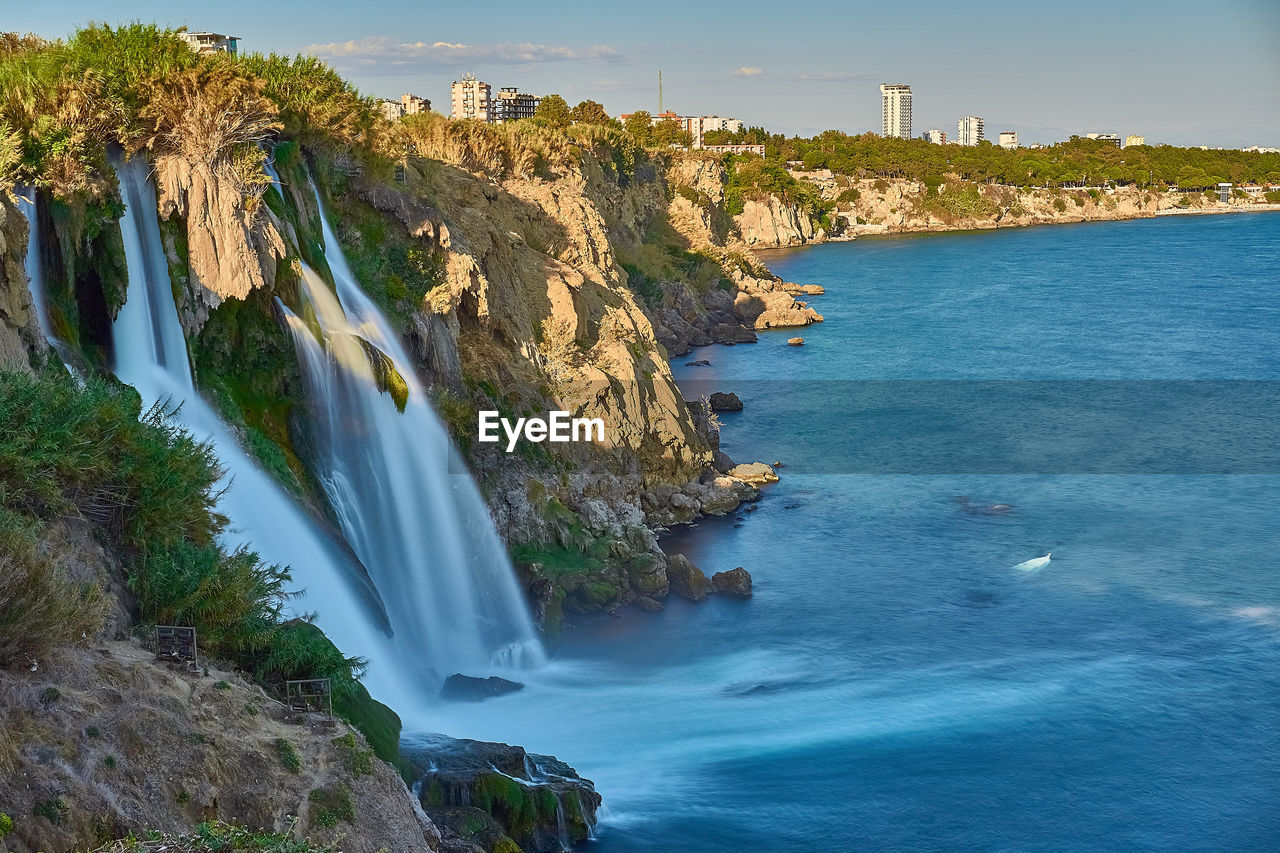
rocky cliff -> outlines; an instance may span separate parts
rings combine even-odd
[[[953,180],[934,186],[902,179],[849,179],[828,174],[810,173],[802,178],[816,184],[826,199],[838,202],[836,215],[847,224],[842,236],[933,231],[968,230],[1045,224],[1141,218],[1167,211],[1212,209],[1219,206],[1201,193],[1158,192],[1129,187],[1109,189],[1042,189],[962,182]]]

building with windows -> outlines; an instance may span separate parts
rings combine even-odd
[[[502,87],[493,101],[493,115],[491,119],[494,123],[499,123],[529,118],[534,116],[541,101],[540,97],[527,93],[522,93],[515,87]]]
[[[1132,134],[1125,137],[1124,143],[1124,147],[1135,146],[1142,146],[1146,144],[1145,136],[1141,135]]]
[[[973,116],[966,116],[959,120],[957,141],[960,145],[975,146],[985,139],[984,130],[984,122],[981,117]]]
[[[1122,147],[1121,139],[1118,135],[1109,133],[1098,133],[1094,132],[1086,134],[1086,138],[1092,140],[1099,141],[1114,145],[1119,148]]]
[[[401,96],[400,101],[402,105],[404,115],[411,115],[428,112],[430,111],[431,105],[430,100],[410,93],[406,93]]]
[[[1004,131],[999,133],[998,138],[998,145],[1002,148],[1013,150],[1019,147],[1018,132],[1014,131]]]
[[[489,84],[477,80],[474,74],[466,74],[462,80],[451,82],[451,119],[472,119],[487,123],[493,121],[494,108],[491,88]]]
[[[181,31],[176,34],[185,41],[193,51],[202,54],[211,54],[221,52],[235,56],[238,52],[239,37],[211,32],[193,32]]]
[[[740,120],[718,116],[681,116],[670,110],[651,115],[651,123],[655,126],[663,122],[676,122],[681,129],[689,134],[692,149],[712,148],[704,144],[704,134],[717,130],[734,133],[741,132],[742,124]],[[619,119],[625,123],[632,114],[621,114]]]
[[[884,83],[880,87],[882,98],[882,137],[912,138],[912,93],[909,85]]]
[[[392,99],[381,99],[380,103],[380,107],[383,114],[388,121],[395,121],[403,117],[405,113],[405,109],[401,101]]]
[[[947,134],[940,129],[933,128],[926,131],[922,135],[922,139],[934,144],[947,144]]]

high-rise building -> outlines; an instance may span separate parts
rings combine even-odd
[[[521,92],[515,87],[502,87],[493,102],[493,114],[490,121],[499,123],[534,117],[541,100],[539,96]]]
[[[981,117],[973,116],[967,116],[959,120],[957,142],[962,145],[974,146],[985,139],[984,130],[984,122]]]
[[[882,97],[882,137],[912,138],[912,95],[910,86],[906,84],[895,84],[885,83],[880,86]]]
[[[451,118],[456,119],[472,119],[484,122],[492,122],[493,104],[491,88],[489,84],[477,80],[474,74],[466,74],[461,81],[453,81],[451,87]]]
[[[947,134],[940,129],[933,128],[926,131],[921,137],[926,141],[936,144],[947,144]]]
[[[1125,137],[1124,143],[1124,147],[1135,146],[1142,146],[1146,144],[1145,140],[1145,136],[1132,134]]]
[[[406,93],[401,96],[400,100],[403,110],[403,115],[412,115],[422,113],[429,112],[431,105],[430,100],[410,93]]]
[[[1007,149],[1015,149],[1019,147],[1018,134],[1016,131],[1004,131],[999,133],[998,138],[998,143],[999,147]]]

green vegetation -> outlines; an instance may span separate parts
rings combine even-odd
[[[348,733],[333,740],[332,745],[338,750],[342,757],[344,767],[350,775],[357,778],[366,775],[371,775],[374,770],[374,754],[372,750],[360,744],[353,733]]]
[[[7,814],[0,812],[0,840],[11,833],[14,828],[14,823],[11,817]]]
[[[317,846],[294,837],[293,828],[282,834],[254,831],[244,827],[220,822],[201,823],[191,835],[172,836],[156,832],[145,833],[145,838],[129,837],[99,848],[93,853],[332,853],[338,849],[335,845]]]
[[[942,175],[953,175],[961,180],[1018,186],[1061,187],[1102,185],[1177,186],[1183,190],[1201,190],[1222,181],[1237,183],[1280,183],[1280,155],[1168,146],[1133,146],[1121,149],[1109,143],[1077,137],[1039,149],[1021,148],[1009,150],[985,142],[976,146],[936,145],[917,139],[884,138],[872,133],[853,135],[831,130],[811,138],[785,137],[754,126],[735,134],[717,130],[707,135],[707,141],[765,144],[767,161],[780,165],[788,161],[801,161],[806,169],[828,168],[838,174],[859,178],[908,178],[919,181]]]
[[[61,798],[56,797],[49,800],[38,802],[33,808],[33,813],[37,816],[43,817],[56,826],[61,824],[65,818],[68,810],[66,805]]]
[[[648,148],[689,147],[692,142],[690,134],[675,120],[664,120],[654,123],[652,115],[648,111],[640,110],[628,115],[623,124],[624,129],[641,145]]]
[[[345,784],[340,783],[312,790],[308,796],[313,823],[324,828],[333,828],[340,822],[354,823],[355,817],[354,805],[349,787]]]
[[[275,752],[280,763],[289,773],[299,774],[302,766],[301,757],[295,745],[289,740],[285,738],[277,738],[274,743]]]
[[[570,112],[570,119],[576,123],[621,129],[621,124],[610,116],[601,104],[593,100],[585,100],[578,103]]]
[[[555,94],[548,94],[541,99],[534,116],[535,121],[545,126],[560,128],[566,128],[574,121],[569,106],[562,96]]]
[[[754,155],[727,155],[725,159],[725,208],[730,215],[735,216],[742,213],[746,200],[765,200],[770,196],[775,196],[785,204],[797,206],[804,214],[816,219],[823,217],[831,206],[823,201],[818,190],[810,183],[796,180],[780,163],[772,162]]]

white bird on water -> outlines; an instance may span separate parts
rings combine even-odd
[[[1051,551],[1042,557],[1033,558],[1018,564],[1012,568],[1026,572],[1034,571],[1048,564],[1051,560]]]

